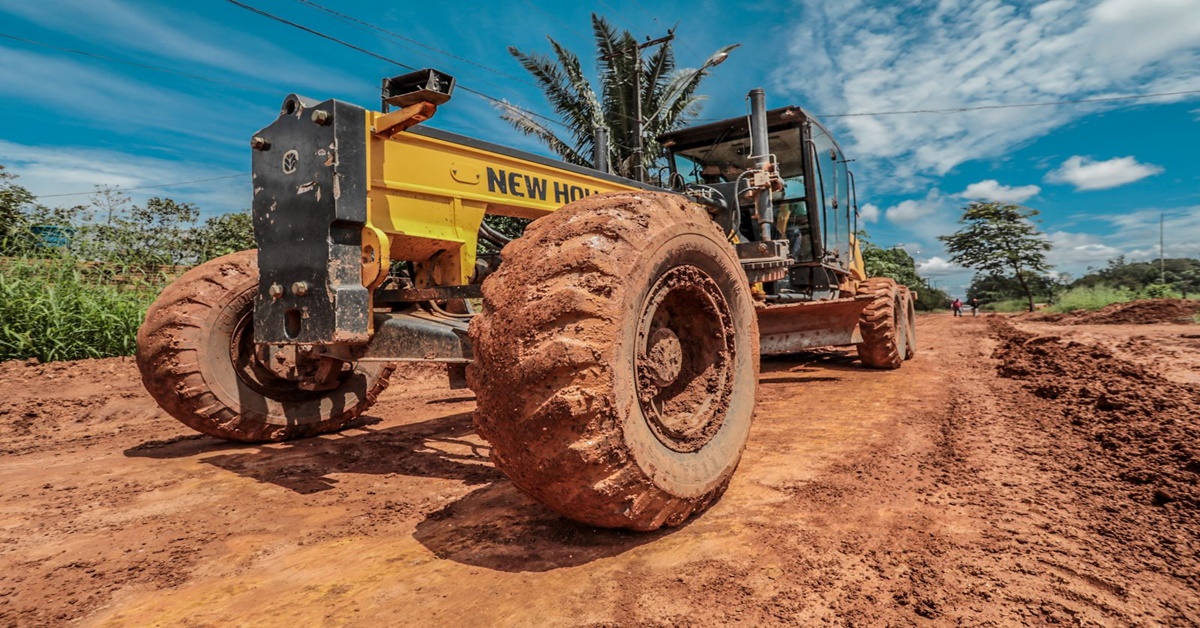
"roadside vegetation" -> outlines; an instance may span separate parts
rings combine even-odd
[[[1078,279],[1073,279],[1066,274],[1029,276],[1026,281],[1031,285],[1035,301],[1044,305],[1047,311],[1064,313],[1078,310],[1093,311],[1113,304],[1145,299],[1169,298],[1182,299],[1200,299],[1200,259],[1178,258],[1164,260],[1161,267],[1158,260],[1148,262],[1128,263],[1121,257],[1109,261],[1106,268],[1092,270]],[[978,298],[984,311],[1015,312],[1027,309],[1027,303],[1018,286],[1007,278],[981,276],[977,275],[968,289],[966,298]]]
[[[976,273],[966,293],[966,303],[977,300],[984,311],[1001,312],[1033,311],[1037,307],[1063,313],[1078,310],[1097,310],[1112,304],[1144,299],[1169,298],[1200,298],[1200,259],[1182,258],[1129,263],[1123,256],[1110,260],[1105,268],[1089,270],[1084,276],[1074,279],[1067,274],[1054,272],[1045,258],[1051,246],[1037,226],[1039,211],[1010,204],[972,202],[965,207],[959,224],[965,225],[952,235],[940,236],[955,263],[974,269]]]
[[[917,310],[929,311],[948,308],[952,299],[947,293],[934,287],[917,273],[915,261],[904,249],[899,247],[883,248],[872,243],[864,230],[857,233],[864,261],[867,277],[889,277],[915,291],[918,297],[914,304]]]
[[[131,355],[135,349],[135,335],[147,309],[164,286],[189,267],[215,257],[255,246],[249,212],[227,214],[199,222],[199,208],[167,198],[151,198],[143,205],[133,204],[127,195],[116,189],[98,188],[87,204],[64,208],[45,208],[0,165],[0,360],[29,359],[48,361]]]

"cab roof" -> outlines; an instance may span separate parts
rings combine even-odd
[[[698,146],[705,146],[730,139],[749,136],[749,124],[747,116],[741,116],[707,124],[674,131],[657,136],[659,143],[676,151]],[[766,112],[768,131],[774,131],[801,126],[804,121],[809,120],[819,125],[820,123],[801,107],[794,105],[770,110]]]

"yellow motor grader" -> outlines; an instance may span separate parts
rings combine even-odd
[[[277,119],[252,137],[253,217],[257,249],[215,259],[188,272],[163,292],[139,330],[137,360],[146,388],[170,415],[202,433],[233,441],[276,441],[334,432],[372,406],[398,362],[439,362],[477,394],[477,432],[491,444],[491,460],[522,490],[561,514],[587,524],[648,530],[679,524],[717,499],[726,487],[746,445],[755,403],[760,354],[784,354],[822,346],[855,345],[866,367],[896,368],[915,352],[913,294],[890,279],[867,279],[857,243],[853,176],[838,145],[822,125],[798,106],[767,110],[762,89],[750,91],[751,115],[669,133],[657,139],[667,152],[669,171],[658,187],[420,125],[451,97],[454,78],[432,69],[383,80],[381,112],[338,101],[286,96]],[[486,214],[533,219],[522,236],[511,241],[483,221]],[[480,254],[481,241],[501,250],[499,256]]]

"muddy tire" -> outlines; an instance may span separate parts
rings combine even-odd
[[[891,278],[871,278],[860,283],[857,291],[858,295],[871,295],[873,299],[860,316],[859,327],[864,341],[856,346],[862,364],[870,368],[893,369],[900,367],[907,353],[907,318],[898,285]]]
[[[723,493],[739,461],[748,436],[756,392],[759,354],[757,323],[747,280],[732,248],[704,210],[673,194],[641,192],[609,194],[585,198],[531,224],[523,237],[504,247],[501,268],[483,283],[483,311],[470,325],[475,361],[468,369],[468,380],[477,395],[476,424],[480,435],[491,443],[491,459],[521,490],[562,515],[590,525],[648,530],[677,525],[706,508]]]
[[[226,440],[248,442],[280,441],[336,431],[370,407],[387,384],[393,365],[381,363],[359,364],[343,372],[335,389],[316,392],[300,390],[296,384],[275,376],[254,361],[252,320],[253,302],[258,283],[257,251],[245,251],[221,257],[194,268],[172,283],[150,308],[138,334],[136,359],[145,387],[167,413],[197,431]]]
[[[917,349],[916,320],[915,301],[910,290],[907,286],[899,285],[899,290],[904,307],[906,338],[904,359],[909,360],[916,356]]]

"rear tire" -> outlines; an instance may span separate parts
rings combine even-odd
[[[907,328],[905,311],[897,284],[891,278],[871,278],[860,283],[857,291],[858,295],[869,295],[874,297],[860,316],[859,328],[864,341],[856,346],[862,364],[870,368],[893,369],[900,367],[907,352]]]
[[[502,267],[483,283],[484,308],[469,327],[476,359],[468,368],[468,380],[477,395],[476,424],[480,435],[491,443],[491,460],[523,491],[564,516],[590,525],[648,530],[677,525],[706,508],[723,493],[739,461],[748,436],[757,385],[759,334],[748,282],[731,247],[705,211],[674,194],[639,192],[591,196],[532,223],[523,237],[504,247]]]
[[[255,361],[252,338],[253,301],[258,285],[257,251],[250,250],[227,255],[193,268],[170,285],[150,308],[138,333],[136,359],[145,387],[165,411],[188,426],[204,434],[231,441],[252,442],[280,441],[336,431],[370,407],[384,388],[395,365],[382,363],[357,364],[342,373],[336,389],[316,392],[300,390],[297,384],[274,376]]]

